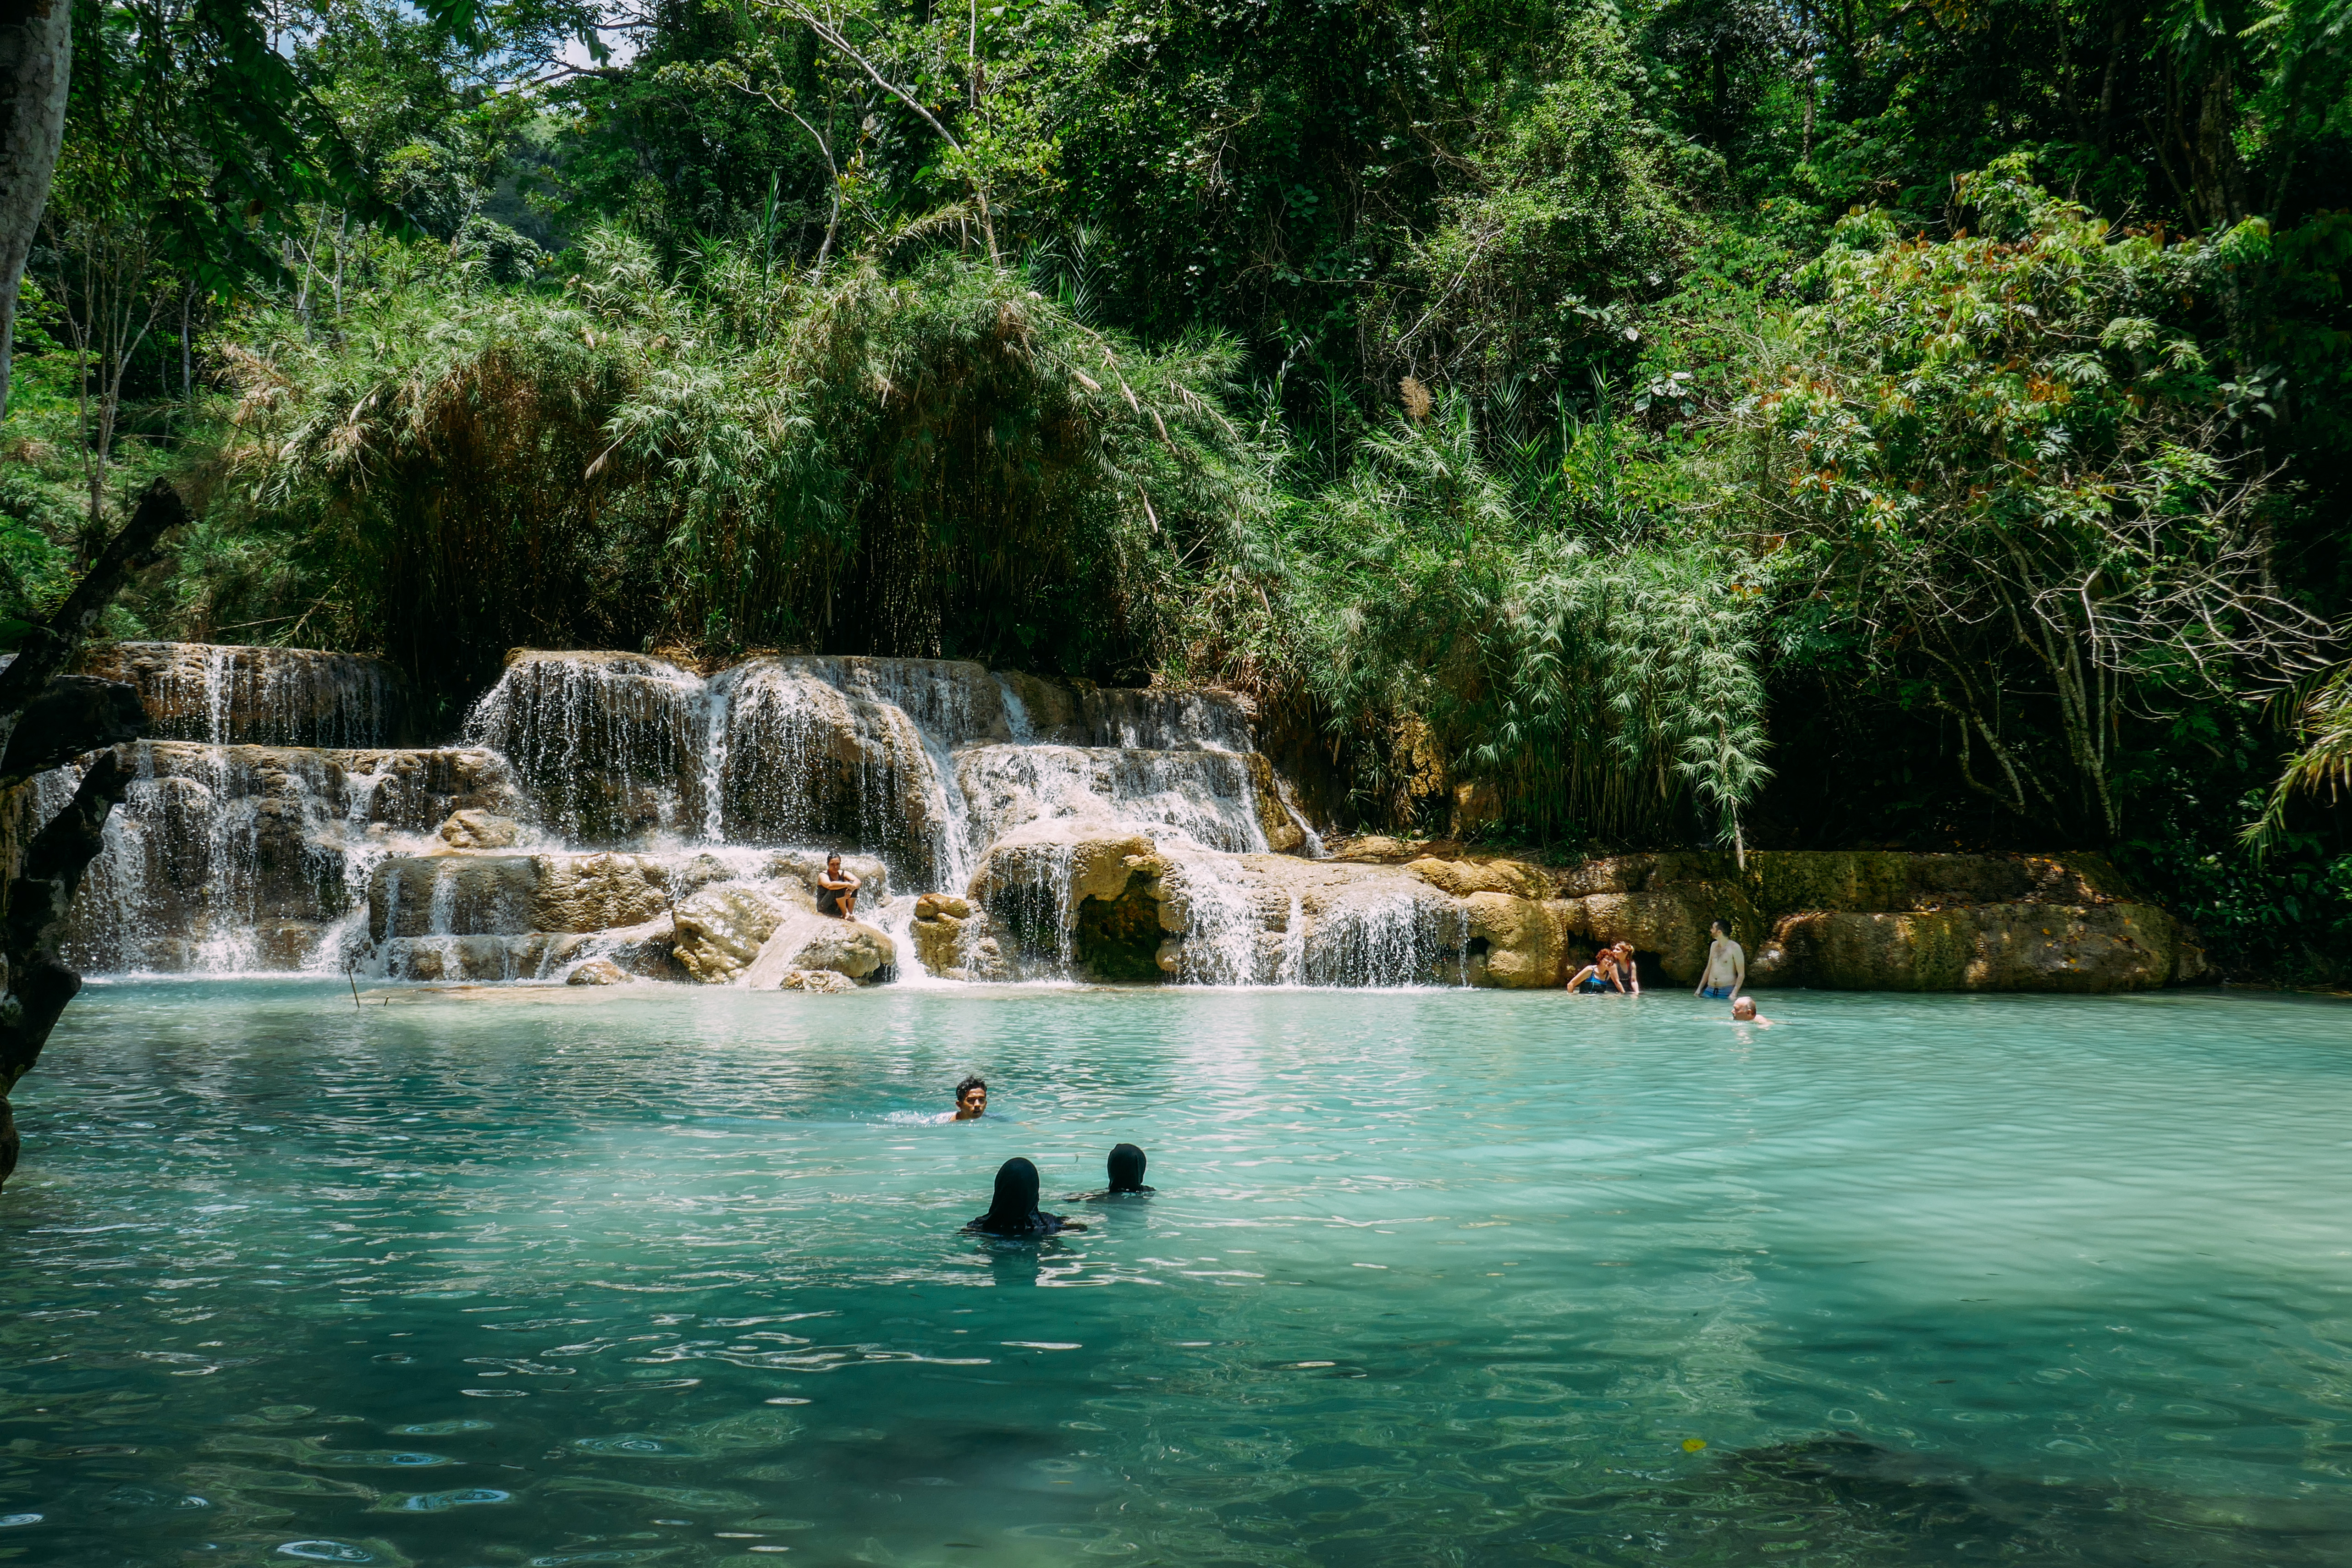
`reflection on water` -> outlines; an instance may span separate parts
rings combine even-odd
[[[29,1159],[0,1210],[0,1556],[37,1563],[1466,1563],[2335,1564],[2352,1559],[2352,1316],[2342,1197],[2352,1185],[2352,1015],[2328,1005],[2206,995],[2102,999],[1780,996],[1772,1031],[1738,1030],[1684,996],[1619,1005],[1547,995],[1041,991],[419,998],[357,1009],[324,987],[251,983],[94,987],[17,1097]],[[1083,1206],[1089,1232],[1021,1245],[960,1235],[1006,1156],[1037,1161],[1049,1208],[1103,1186],[1103,1155],[1123,1138],[1150,1150],[1153,1198]],[[992,1113],[976,1124],[929,1124],[965,1071],[990,1079]]]

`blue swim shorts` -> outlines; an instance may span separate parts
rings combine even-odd
[[[1732,996],[1732,987],[1706,987],[1701,989],[1700,995],[1710,999],[1725,999]]]

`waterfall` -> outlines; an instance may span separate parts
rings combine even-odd
[[[503,753],[530,794],[537,824],[569,841],[608,843],[695,831],[703,827],[705,691],[700,677],[664,660],[622,653],[524,651],[516,656],[466,720],[467,740]]]
[[[97,650],[86,666],[136,683],[163,738],[139,744],[137,774],[68,933],[68,956],[89,969],[214,973],[362,968],[388,978],[429,981],[559,978],[583,956],[616,955],[642,972],[675,973],[673,911],[700,887],[737,881],[782,906],[804,908],[824,852],[867,857],[859,917],[897,941],[900,974],[919,979],[917,906],[971,911],[921,930],[933,963],[979,963],[982,977],[1169,979],[1198,985],[1406,985],[1458,982],[1465,941],[1458,905],[1395,867],[1315,864],[1322,847],[1287,784],[1256,750],[1246,705],[1216,692],[1106,688],[938,660],[773,654],[704,675],[670,660],[621,652],[521,651],[467,713],[462,747],[387,748],[404,709],[397,678],[373,660],[296,651],[132,643]],[[35,781],[38,810],[55,810],[74,785],[70,767]]]
[[[1045,745],[988,745],[970,747],[958,754],[955,779],[966,805],[973,853],[1013,829],[1036,821],[1094,821],[1111,831],[1136,828],[1169,830],[1192,844],[1230,853],[1266,852],[1266,839],[1252,803],[1250,770],[1239,754],[1202,751],[1150,751]]]
[[[1361,988],[1464,984],[1466,922],[1458,905],[1423,884],[1400,879],[1356,883],[1327,907],[1313,927],[1303,965],[1307,985]]]
[[[94,645],[77,664],[81,673],[127,683],[138,689],[155,738],[230,745],[352,748],[383,746],[394,740],[404,707],[399,678],[382,661],[350,653],[275,647],[133,642]]]

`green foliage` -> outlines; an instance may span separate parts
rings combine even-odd
[[[293,520],[310,586],[329,601],[316,624],[344,640],[383,643],[432,689],[460,695],[516,644],[625,645],[681,640],[721,653],[759,644],[971,656],[1087,673],[1136,672],[1157,647],[1164,596],[1245,498],[1247,443],[1217,407],[1233,354],[1213,340],[1151,353],[1072,319],[1023,275],[942,256],[907,278],[856,266],[816,285],[778,277],[747,244],[714,244],[674,276],[641,243],[602,230],[585,241],[583,267],[562,297],[504,289],[475,270],[400,255],[323,338],[281,309],[247,323],[229,364],[243,402],[230,461],[254,516]]]
[[[1280,645],[1239,646],[1226,656],[1264,681],[1300,683],[1340,742],[1353,739],[1353,789],[1367,808],[1441,830],[1496,822],[1539,840],[1634,841],[1688,834],[1739,843],[1739,814],[1766,777],[1757,638],[1760,598],[1733,555],[1709,538],[1662,528],[1662,501],[1621,486],[1622,430],[1608,415],[1580,423],[1560,412],[1552,430],[1533,437],[1480,436],[1465,399],[1449,398],[1422,423],[1407,417],[1370,437],[1345,481],[1285,507],[1273,549]]]
[[[2324,628],[2273,581],[2262,467],[2239,439],[2242,417],[2215,364],[2221,351],[2181,319],[2180,303],[2213,290],[2232,241],[2168,246],[2152,235],[2125,235],[2032,185],[2015,159],[1961,183],[1987,232],[1939,243],[1902,239],[1879,210],[1850,217],[1814,269],[1821,301],[1794,313],[1786,338],[1758,347],[1769,367],[1733,413],[1751,529],[1787,559],[1780,571],[1857,628],[1876,672],[1916,683],[1919,698],[1954,719],[1963,779],[2020,815],[2052,814],[2102,840],[2117,832],[2125,814],[2113,779],[2119,725],[2271,678],[2315,653]],[[2022,707],[2039,737],[2014,722]]]
[[[2120,10],[2023,0],[1788,9],[1739,0],[1227,3],[1221,0],[1034,0],[957,8],[684,0],[626,14],[572,0],[501,0],[462,19],[378,0],[325,0],[258,61],[255,14],[217,0],[89,0],[75,128],[0,485],[0,615],[53,596],[130,476],[171,467],[211,500],[168,580],[143,586],[126,612],[161,630],[388,648],[437,692],[464,695],[517,643],[943,653],[1116,679],[1223,680],[1252,694],[1284,758],[1343,821],[1587,844],[2131,845],[2150,883],[2252,929],[2294,901],[2285,946],[2324,948],[2328,878],[2347,850],[2327,626],[2352,627],[2352,321],[2350,52],[2343,0],[2203,0]],[[2287,764],[2262,864],[2236,836]]]

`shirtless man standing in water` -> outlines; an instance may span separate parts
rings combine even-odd
[[[1745,954],[1740,945],[1729,938],[1723,922],[1717,920],[1710,923],[1711,941],[1704,971],[1695,995],[1719,1000],[1733,997],[1745,984]]]

